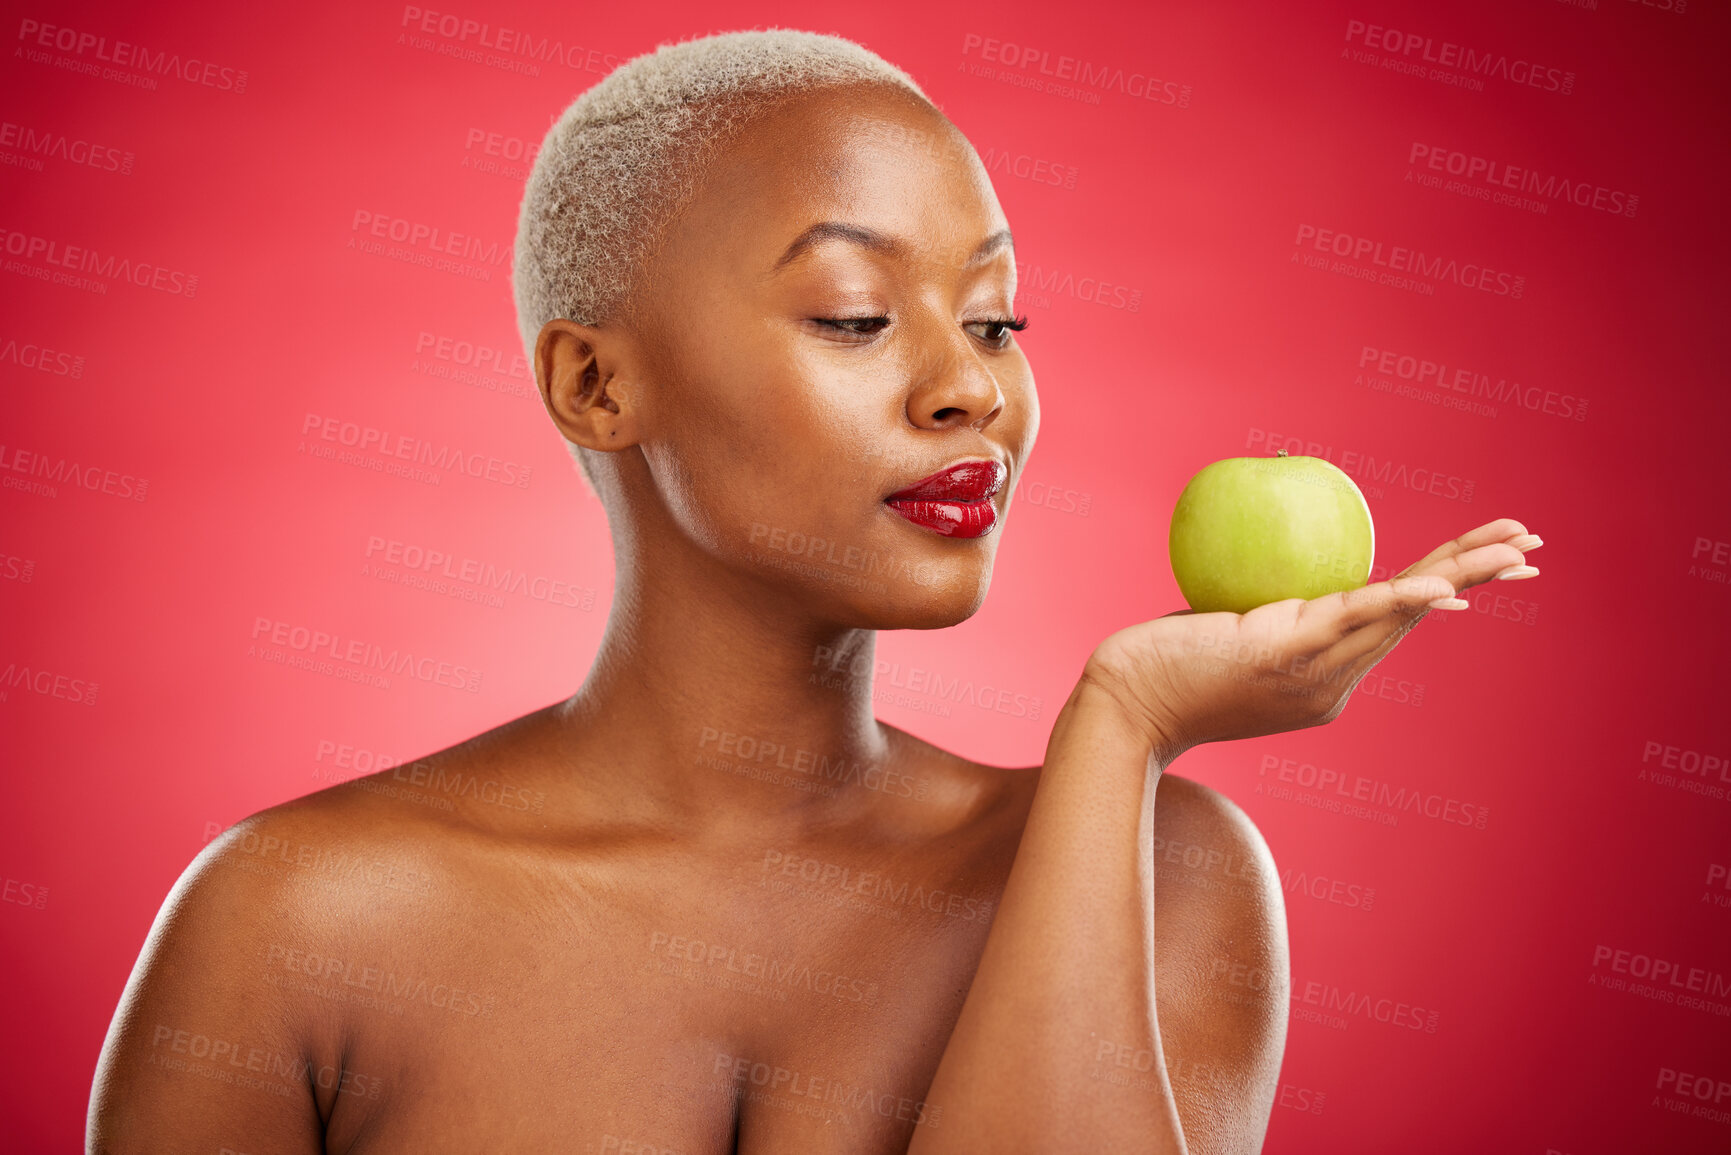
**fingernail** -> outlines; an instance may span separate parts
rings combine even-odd
[[[1469,604],[1467,600],[1456,597],[1442,597],[1427,603],[1429,608],[1443,610],[1463,610],[1469,608]]]
[[[1542,540],[1538,535],[1527,533],[1512,538],[1507,543],[1524,553],[1538,548],[1544,544]]]
[[[1495,580],[1519,580],[1537,576],[1540,572],[1537,567],[1522,564],[1507,567],[1495,574]]]

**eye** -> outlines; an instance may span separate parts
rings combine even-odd
[[[1029,322],[1025,316],[1019,316],[1013,319],[991,319],[970,323],[970,327],[982,327],[993,331],[987,334],[982,334],[982,339],[994,348],[1001,349],[1008,346],[1011,332],[1018,332],[1027,328]]]
[[[831,318],[816,318],[817,323],[835,329],[861,337],[869,337],[880,331],[881,327],[887,325],[890,319],[886,316],[871,316],[865,317]]]

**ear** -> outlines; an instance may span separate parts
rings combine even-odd
[[[554,318],[541,329],[536,342],[534,367],[537,383],[546,406],[560,432],[573,444],[605,452],[625,448],[639,442],[641,414],[636,406],[637,390],[617,376],[624,352],[624,334]]]

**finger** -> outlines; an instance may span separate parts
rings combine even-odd
[[[1511,518],[1502,518],[1484,524],[1439,547],[1418,562],[1402,571],[1399,576],[1421,571],[1425,567],[1462,553],[1488,545],[1500,543],[1513,544],[1517,550],[1537,548],[1543,542],[1527,531],[1523,523]]]
[[[1425,615],[1428,602],[1446,588],[1438,578],[1427,576],[1409,576],[1312,601],[1306,607],[1338,597],[1341,604],[1334,614],[1333,641],[1310,651],[1316,655],[1307,665],[1307,677],[1316,680],[1318,693],[1332,693],[1334,688],[1352,683],[1392,648]]]
[[[1457,612],[1468,604],[1454,595],[1490,580],[1530,577],[1539,574],[1537,568],[1521,564],[1519,549],[1503,542],[1470,549],[1432,563],[1428,571],[1407,577],[1442,577],[1453,585],[1455,594],[1446,594],[1425,607]],[[1364,662],[1366,668],[1381,660],[1424,615],[1422,610],[1418,613],[1397,615],[1380,625],[1374,621],[1366,623],[1329,647],[1318,659],[1319,664],[1331,668]],[[1452,605],[1437,603],[1453,601]],[[1463,535],[1462,541],[1473,535]]]
[[[1353,678],[1382,660],[1430,610],[1421,606],[1417,612],[1389,617],[1356,630],[1341,639],[1318,656],[1314,664],[1321,670],[1347,670]]]
[[[1524,564],[1524,556],[1518,548],[1506,543],[1496,543],[1469,549],[1427,564],[1422,563],[1411,571],[1412,577],[1420,574],[1444,577],[1454,586],[1454,594],[1498,577],[1508,580],[1537,576],[1539,569]]]
[[[1457,589],[1445,575],[1415,574],[1331,594],[1305,602],[1300,609],[1295,631],[1299,648],[1305,652],[1317,652],[1329,649],[1351,634],[1364,628],[1405,616],[1419,617],[1431,600],[1453,596]]]
[[[1366,586],[1306,602],[1299,615],[1300,637],[1317,656],[1313,667],[1323,673],[1368,669],[1386,656],[1423,617],[1434,601],[1443,609],[1462,609],[1457,593],[1494,578],[1536,576],[1537,568],[1524,565],[1522,547],[1531,548],[1526,539],[1539,540],[1514,519],[1497,519],[1445,544],[1389,582]],[[1439,578],[1449,583],[1447,587],[1434,580]]]
[[[1378,603],[1367,599],[1352,612],[1341,616],[1340,623],[1351,624],[1351,630],[1330,642],[1322,658],[1326,661],[1344,663],[1361,660],[1366,654],[1377,653],[1377,661],[1411,629],[1430,607],[1450,611],[1449,605],[1433,606],[1432,602],[1455,599],[1460,592],[1504,574],[1530,576],[1538,574],[1537,568],[1522,565],[1520,551],[1504,542],[1477,547],[1434,562],[1423,572],[1409,574],[1395,582],[1441,578],[1449,583],[1449,587],[1436,586],[1436,597],[1425,600],[1416,613],[1403,613],[1393,606],[1379,619],[1374,612]],[[1462,603],[1452,606],[1453,611],[1462,608]]]

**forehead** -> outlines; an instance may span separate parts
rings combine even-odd
[[[982,238],[1006,225],[985,168],[960,132],[938,113],[908,94],[878,86],[845,86],[787,98],[759,114],[714,158],[668,241],[684,250],[680,257],[747,274],[769,275],[791,240],[816,221],[845,221],[907,240],[909,255],[959,267]]]

